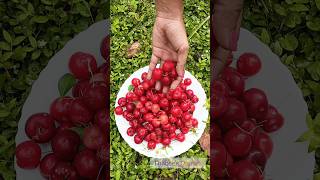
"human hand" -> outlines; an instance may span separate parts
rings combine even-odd
[[[171,86],[163,86],[162,89],[164,93],[168,92],[169,88],[173,89],[177,87],[183,79],[188,52],[189,47],[185,28],[184,23],[182,18],[172,18],[157,16],[153,29],[152,42],[152,54],[151,61],[149,66],[148,79],[151,79],[153,71],[160,60],[160,68],[164,61],[169,59],[177,62],[176,67],[177,75],[178,75],[177,79],[172,82]],[[160,90],[162,85],[160,81],[157,81],[155,86],[156,90]]]
[[[241,23],[242,17],[243,0],[216,0],[213,2],[213,9],[214,9],[211,20],[212,44],[214,50],[213,59],[212,61],[213,65],[211,70],[212,74],[212,80],[216,79],[220,73],[224,68],[226,64],[227,60],[231,53],[237,49],[237,42],[238,42]]]

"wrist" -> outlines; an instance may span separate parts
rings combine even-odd
[[[156,16],[162,18],[174,20],[183,20],[183,0],[156,0]]]

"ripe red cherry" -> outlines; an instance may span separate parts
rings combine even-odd
[[[246,105],[248,116],[256,119],[259,120],[263,119],[267,113],[268,109],[268,102],[266,94],[261,90],[256,88],[253,88],[246,90],[243,95],[243,100],[245,105]]]
[[[109,60],[110,52],[110,35],[108,35],[104,38],[103,39],[100,46],[100,53],[101,55],[106,61]]]
[[[94,124],[98,126],[98,128],[99,126],[102,131],[106,130],[109,124],[109,110],[103,109],[99,110],[95,115],[94,120]]]
[[[70,105],[72,101],[72,98],[70,97],[60,97],[53,101],[50,107],[50,114],[56,121],[60,123],[64,122],[68,122],[68,112]]]
[[[189,128],[185,127],[183,127],[180,129],[183,134],[187,134],[189,132]]]
[[[40,163],[40,171],[41,175],[45,177],[49,177],[53,170],[55,166],[59,161],[57,157],[53,154],[55,153],[50,153],[43,157]]]
[[[74,166],[81,177],[90,178],[96,178],[99,172],[100,166],[100,164],[96,156],[95,152],[91,150],[86,149],[84,150],[83,150],[77,154],[74,160],[73,165]]]
[[[172,79],[168,76],[163,76],[161,79],[161,81],[162,85],[167,86],[168,86],[172,83]]]
[[[93,75],[97,70],[97,65],[96,60],[94,56],[88,53],[80,52],[76,52],[70,57],[69,64],[69,69],[72,74],[78,79],[89,79],[91,74]]]
[[[186,91],[186,93],[190,99],[191,98],[195,95],[194,94],[193,90],[189,89]]]
[[[126,110],[130,113],[132,113],[133,112],[135,108],[135,104],[133,103],[128,103],[126,106]]]
[[[187,86],[191,85],[192,82],[190,78],[186,78],[185,80],[184,78],[184,84]]]
[[[133,127],[129,127],[127,130],[127,135],[129,136],[133,136],[135,133],[135,129]]]
[[[184,134],[182,133],[181,133],[177,135],[176,139],[181,142],[183,142],[186,138]]]
[[[234,68],[228,67],[226,68],[225,68],[221,75],[222,75],[222,77],[226,82],[228,85],[230,89],[230,95],[235,97],[239,97],[243,92],[245,87],[245,83],[243,78],[241,74],[238,73]]]
[[[160,106],[157,104],[153,104],[151,108],[151,111],[154,113],[158,113],[160,110]]]
[[[125,97],[121,97],[120,99],[119,97],[118,104],[122,107],[124,107],[127,103],[127,101]]]
[[[73,97],[81,97],[85,94],[84,93],[86,90],[90,85],[90,84],[89,80],[80,80],[82,81],[78,81],[75,85],[72,90],[72,93]]]
[[[156,81],[155,79],[150,79],[149,81],[148,79],[148,83],[150,87],[150,88],[154,88]]]
[[[169,119],[168,119],[170,123],[175,123],[177,120],[177,118],[172,116],[170,116]]]
[[[31,139],[38,143],[45,143],[50,141],[55,134],[56,130],[54,119],[47,113],[38,113],[34,114],[28,118],[25,127],[25,131],[27,136]]]
[[[255,130],[257,130],[257,126],[253,119],[248,119],[244,121],[243,122],[240,126],[242,129],[251,134],[254,134]]]
[[[155,93],[152,97],[151,95],[151,102],[154,103],[158,103],[160,100],[160,96],[156,94]]]
[[[83,138],[83,144],[89,149],[96,150],[103,145],[106,141],[106,136],[104,136],[104,134],[101,128],[96,125],[91,125],[93,126],[87,127],[84,129]]]
[[[254,148],[262,151],[267,157],[268,158],[270,158],[271,155],[273,150],[273,142],[269,135],[266,133],[262,131],[257,131],[253,139],[253,146]]]
[[[183,111],[182,111],[180,107],[176,106],[174,107],[172,107],[171,112],[171,114],[175,117],[181,117]]]
[[[198,127],[198,120],[194,118],[191,120],[191,122],[193,127],[196,127],[194,128]]]
[[[149,83],[147,81],[143,81],[145,82],[142,82],[142,86],[144,90],[148,90],[150,87]]]
[[[137,131],[137,135],[140,137],[145,137],[147,134],[147,129],[143,128],[139,128]]]
[[[190,103],[185,101],[180,104],[180,108],[185,112],[189,110],[190,108]]]
[[[212,147],[212,152],[210,152],[212,160],[215,162],[213,166],[213,170],[215,175],[216,175],[218,171],[222,171],[225,168],[226,164],[227,156],[227,152],[225,146],[221,143],[217,141],[213,141]]]
[[[133,78],[131,82],[133,86],[138,87],[141,83],[139,79],[137,78]]]
[[[175,90],[172,96],[172,98],[177,100],[181,98],[181,91]]]
[[[169,138],[164,138],[161,143],[164,145],[162,146],[166,146],[170,145],[171,141]]]
[[[255,54],[253,53],[243,53],[239,58],[237,62],[237,71],[243,75],[249,77],[247,76],[252,76],[256,74],[261,70],[261,66],[262,66],[260,58]]]
[[[220,120],[220,123],[224,129],[229,129],[233,127],[234,127],[234,123],[241,125],[243,121],[245,121],[247,118],[246,110],[244,104],[237,100],[238,99],[231,98],[227,98],[228,108],[228,109],[223,115]]]
[[[134,94],[135,94],[139,97],[141,97],[144,93],[144,89],[142,88],[134,88],[134,92],[133,90]]]
[[[229,174],[231,179],[244,180],[262,180],[263,178],[261,174],[255,165],[250,162],[251,161],[245,160],[241,160],[229,166],[228,171]]]
[[[197,103],[199,100],[197,96],[193,96],[192,99],[192,101],[193,103]]]
[[[227,97],[229,95],[230,91],[230,90],[227,84],[224,80],[220,79],[216,79],[218,80],[214,80],[212,84],[212,87],[211,87],[213,91],[213,93],[214,93]]]
[[[49,179],[52,180],[60,180],[65,178],[68,177],[68,180],[78,180],[79,178],[78,174],[74,166],[67,162],[58,162],[53,169],[51,174],[50,175]]]
[[[151,110],[152,108],[152,102],[151,101],[147,101],[145,104],[145,106],[147,110]]]
[[[100,162],[101,163],[107,163],[107,162],[110,157],[108,149],[109,144],[106,143],[104,144],[97,150],[96,155],[98,159]]]
[[[252,163],[258,166],[260,166],[258,167],[262,169],[260,170],[264,170],[265,166],[267,162],[267,158],[265,154],[261,151],[260,150],[252,149],[249,153],[245,159],[250,161]]]
[[[164,72],[171,72],[175,67],[175,63],[171,60],[167,60],[163,63],[162,68]]]
[[[17,164],[20,168],[27,169],[33,169],[37,167],[40,162],[41,154],[41,150],[40,146],[36,143],[31,141],[26,141],[21,143],[16,147],[15,154],[17,160]]]
[[[155,68],[152,73],[152,79],[156,80],[160,80],[162,76],[162,69],[158,68]]]
[[[74,127],[75,125],[73,123],[69,122],[65,122],[61,124],[60,124],[58,128],[57,129],[56,133],[58,133],[63,130],[68,129],[70,129]]]
[[[170,77],[174,79],[178,77],[178,75],[176,69],[177,68],[173,68],[173,70],[171,72]]]
[[[162,115],[160,115],[159,119],[161,124],[163,125],[168,124],[169,120],[168,116],[164,114]]]
[[[62,160],[72,160],[78,151],[78,148],[80,144],[80,138],[78,134],[71,130],[63,130],[56,134],[56,136],[52,138],[51,145],[53,151],[58,158]]]
[[[147,79],[148,72],[147,74],[147,72],[143,72],[141,76],[141,78],[143,81]]]
[[[241,157],[246,156],[249,152],[252,146],[252,140],[250,136],[250,135],[245,132],[244,132],[238,128],[234,128],[230,130],[229,130],[224,137],[224,143],[228,151],[232,156],[237,157]]]
[[[226,97],[221,94],[216,93],[214,92],[211,99],[213,108],[213,117],[218,118],[222,116],[228,109],[228,102]]]
[[[161,98],[159,102],[160,107],[163,108],[168,107],[169,106],[169,102],[167,98]]]
[[[155,149],[156,148],[156,144],[155,141],[150,140],[150,142],[149,140],[147,147],[148,145],[148,149]]]
[[[136,135],[134,137],[134,142],[137,144],[141,144],[143,140],[140,136]]]
[[[95,84],[91,84],[86,90],[84,93],[84,95],[83,99],[88,108],[92,109],[94,111],[101,109],[105,107],[106,107],[108,95],[106,92],[108,92],[108,90],[106,86],[99,85]]]
[[[115,114],[118,115],[122,115],[123,114],[123,110],[122,107],[119,106],[115,108]]]
[[[267,132],[269,133],[274,132],[278,130],[282,127],[284,123],[284,119],[283,117],[277,110],[274,106],[270,105],[269,104],[268,110],[266,115],[263,119],[262,121],[263,123],[263,129]]]
[[[91,121],[93,116],[92,112],[91,112],[83,102],[81,99],[74,99],[71,104],[70,107],[68,117],[73,123],[78,124],[85,124]]]

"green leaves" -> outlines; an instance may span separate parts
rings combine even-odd
[[[76,82],[76,78],[75,80],[74,76],[69,73],[66,74],[60,78],[60,79],[58,83],[58,88],[60,95],[61,96],[65,96],[68,92],[74,85]]]
[[[298,47],[298,43],[299,43],[297,38],[293,35],[285,35],[285,36],[280,38],[280,45],[285,49],[289,51],[293,51]]]
[[[313,18],[306,23],[307,26],[310,30],[315,31],[320,31],[320,19],[319,17],[315,17]]]
[[[3,36],[5,40],[9,43],[13,42],[12,41],[11,35],[5,30],[3,28]]]
[[[307,125],[309,129],[300,136],[296,141],[297,142],[305,142],[305,141],[309,142],[309,146],[308,151],[309,153],[315,151],[319,146],[320,148],[320,114],[319,112],[313,120],[310,114],[307,115],[306,120]]]
[[[49,20],[47,16],[34,16],[31,20],[36,23],[45,23]]]

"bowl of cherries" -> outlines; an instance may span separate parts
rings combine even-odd
[[[150,79],[147,78],[148,67],[147,66],[136,71],[127,79],[120,89],[118,93],[115,105],[115,118],[118,129],[121,135],[131,148],[148,157],[161,158],[165,158],[174,157],[183,153],[190,149],[199,139],[204,131],[208,117],[208,111],[205,106],[206,102],[206,94],[199,81],[189,72],[185,71],[184,79],[177,88],[171,89],[166,93],[155,89],[156,81],[160,81],[163,85],[169,85],[177,78],[176,63],[171,60],[166,60],[161,68],[159,67],[155,68]]]

